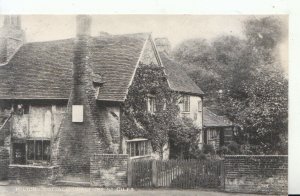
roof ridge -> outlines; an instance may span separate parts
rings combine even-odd
[[[45,40],[41,41],[27,42],[22,45],[23,46],[24,45],[31,44],[40,43],[40,44],[44,43],[48,43],[60,41],[70,41],[68,40],[72,41],[70,40],[75,40],[75,37],[71,38],[60,39],[52,40]]]
[[[143,35],[148,36],[152,33],[148,32],[141,32],[139,33],[135,33],[119,34],[109,34],[108,36],[104,35],[89,36],[91,37],[89,38],[109,37],[117,37],[128,36],[132,36],[140,34],[140,35],[145,34]],[[75,37],[71,37],[69,38],[60,39],[50,40],[45,40],[37,41],[27,42],[23,44],[22,45],[21,47],[28,44],[43,43],[50,43],[60,41],[69,41],[74,40],[77,38]],[[146,36],[145,38],[147,38]]]

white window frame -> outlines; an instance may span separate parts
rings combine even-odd
[[[126,152],[129,156],[131,158],[142,157],[149,156],[151,155],[150,146],[150,141],[148,139],[140,138],[135,138],[137,139],[127,140],[126,141]]]
[[[190,113],[190,95],[183,95],[182,98],[182,112],[185,113]]]
[[[154,95],[148,95],[147,100],[147,111],[152,114],[154,114],[156,111],[156,99]]]

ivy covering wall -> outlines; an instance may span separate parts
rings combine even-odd
[[[122,108],[121,119],[121,129],[122,135],[130,139],[137,138],[146,138],[150,140],[153,150],[157,152],[162,156],[163,150],[163,146],[168,143],[170,139],[176,140],[176,144],[181,145],[185,142],[190,143],[189,139],[192,132],[193,138],[195,135],[190,123],[186,124],[179,116],[179,109],[178,105],[180,98],[180,94],[171,90],[168,85],[166,76],[162,67],[140,64],[136,71],[136,73],[131,86],[128,92],[127,98]],[[148,112],[147,107],[148,96],[155,97],[156,103],[156,108],[155,113]]]

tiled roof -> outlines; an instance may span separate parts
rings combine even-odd
[[[204,127],[218,127],[231,126],[233,125],[231,121],[225,117],[223,116],[219,116],[209,110],[208,108],[204,107],[203,110],[203,123]]]
[[[203,92],[187,74],[180,65],[171,59],[170,59],[166,53],[162,52],[159,53],[159,54],[167,75],[169,84],[171,89],[175,91],[193,94],[200,95],[204,94]]]
[[[45,42],[37,42],[24,44],[15,55],[8,64],[0,67],[0,99],[68,99],[70,93],[72,82],[72,66],[74,39],[61,40]],[[103,86],[99,89],[98,100],[124,101],[128,87],[136,66],[141,52],[145,42],[150,34],[141,33],[128,35],[108,36],[94,37],[90,39],[90,49],[91,55],[90,59],[94,74],[93,78],[99,83],[104,82]]]

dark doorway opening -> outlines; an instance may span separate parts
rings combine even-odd
[[[26,164],[26,147],[25,143],[13,143],[13,163],[16,164]]]

